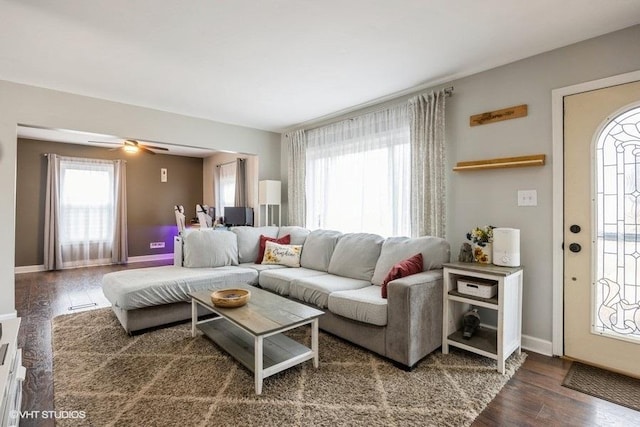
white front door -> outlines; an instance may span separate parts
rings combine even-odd
[[[564,348],[564,354],[571,358],[640,378],[640,82],[634,82],[564,97]]]

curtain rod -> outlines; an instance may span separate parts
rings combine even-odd
[[[71,158],[84,159],[93,160],[97,160],[114,161],[111,159],[91,158],[87,158],[74,156],[60,155],[62,157]],[[126,163],[128,161],[125,159],[116,159],[114,160],[119,160]],[[42,156],[47,157],[48,157],[50,153],[43,153]]]
[[[414,96],[425,93],[435,92],[437,90],[426,91],[422,90],[382,102],[377,104],[373,103],[367,107],[366,105],[351,111],[334,117],[326,116],[325,121],[321,118],[314,123],[309,123],[308,127],[302,126],[288,129],[282,133],[288,138],[290,133],[297,130],[309,131],[328,125],[348,120],[352,120],[359,116],[372,113],[378,112],[388,108],[402,103]],[[447,98],[453,96],[454,88],[455,87],[451,86],[438,90],[442,90]]]
[[[219,167],[227,165],[236,163],[236,160],[245,161],[246,161],[246,158],[239,158],[235,160],[223,163],[216,165],[216,167]]]

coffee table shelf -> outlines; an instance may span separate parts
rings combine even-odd
[[[255,351],[254,336],[234,325],[226,319],[220,317],[196,325],[199,330],[253,373],[255,373]],[[266,374],[273,367],[294,359],[305,358],[301,361],[313,359],[313,353],[311,349],[282,334],[278,333],[263,339],[263,370]]]

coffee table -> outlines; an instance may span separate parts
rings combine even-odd
[[[212,304],[210,296],[213,291],[199,291],[190,293],[192,304],[192,336],[195,337],[198,329],[248,369],[254,373],[256,394],[261,394],[263,379],[308,360],[313,360],[313,365],[316,369],[319,363],[318,348],[318,319],[324,312],[255,287],[248,285],[235,285],[234,288],[250,289],[251,295],[249,302],[242,307],[232,308],[217,307]],[[311,349],[284,335],[284,332],[307,324],[311,324]],[[203,320],[198,320],[198,305],[220,316]]]

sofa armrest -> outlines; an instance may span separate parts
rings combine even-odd
[[[183,241],[182,236],[178,235],[174,237],[174,266],[183,266]]]
[[[387,319],[386,351],[387,357],[399,361],[406,361],[405,364],[410,367],[442,344],[442,312],[443,270],[438,269],[424,272],[391,281],[388,285]]]

